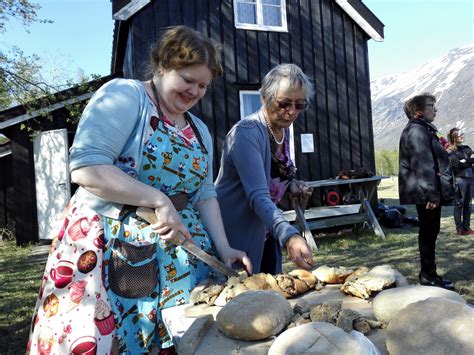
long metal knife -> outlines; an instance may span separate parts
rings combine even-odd
[[[169,240],[171,242],[176,245],[180,246],[188,252],[195,256],[216,270],[220,272],[229,277],[238,277],[239,275],[235,270],[229,267],[220,261],[216,258],[208,254],[198,247],[184,236],[182,233],[178,233],[174,238]],[[154,210],[150,208],[144,207],[139,207],[136,212],[137,216],[147,222],[151,224],[157,223],[158,221],[157,217]]]

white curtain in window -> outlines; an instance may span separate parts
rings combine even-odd
[[[238,1],[238,22],[241,23],[257,24],[256,8],[256,4],[255,1],[257,0],[247,0],[245,1]]]
[[[250,114],[259,110],[261,106],[260,96],[261,95],[257,92],[253,93],[246,93],[242,94],[242,100],[241,104],[243,109],[242,111],[243,117],[240,118],[242,118],[247,116]]]
[[[263,20],[263,25],[268,26],[282,26],[281,19],[281,0],[262,0]]]

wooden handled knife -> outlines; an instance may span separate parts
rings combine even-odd
[[[235,270],[229,267],[220,261],[216,258],[208,254],[201,249],[192,242],[187,239],[182,233],[178,233],[174,238],[169,241],[176,245],[180,246],[188,252],[195,256],[216,270],[229,277],[238,277],[239,275]],[[154,210],[150,208],[144,207],[138,207],[136,213],[138,217],[151,224],[157,223],[158,221],[157,217]]]

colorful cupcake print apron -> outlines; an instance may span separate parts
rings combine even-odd
[[[81,204],[74,195],[65,210],[63,220],[53,241],[43,277],[33,318],[29,340],[27,346],[27,354],[109,354],[115,334],[115,321],[108,297],[102,281],[104,237],[102,218],[86,206]]]

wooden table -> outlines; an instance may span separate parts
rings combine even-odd
[[[282,214],[291,222],[296,221],[299,225],[303,235],[313,250],[317,250],[317,246],[312,235],[311,230],[326,228],[351,224],[357,225],[363,223],[368,223],[377,235],[385,240],[385,235],[378,221],[370,203],[376,191],[376,188],[382,179],[388,178],[388,176],[373,176],[373,177],[354,179],[333,179],[310,181],[306,182],[308,186],[316,189],[334,186],[349,185],[350,189],[358,193],[360,203],[347,205],[326,206],[303,209],[298,200],[295,201],[295,210],[290,211],[286,211]]]

